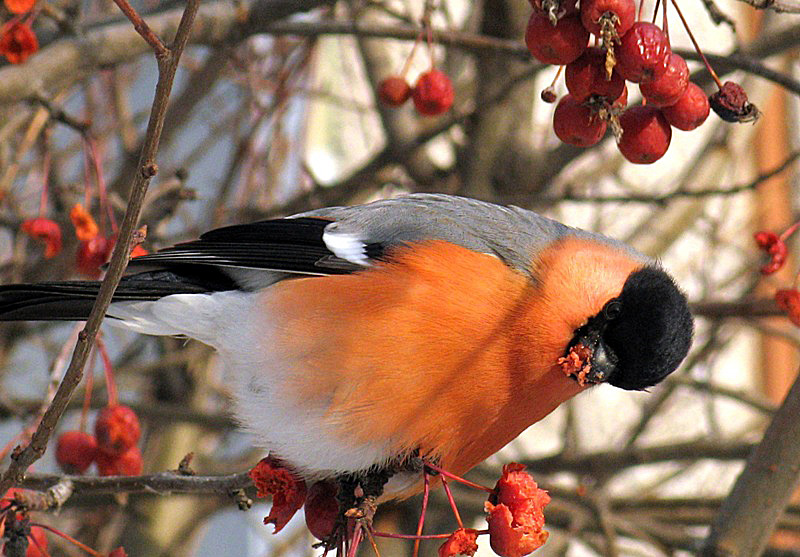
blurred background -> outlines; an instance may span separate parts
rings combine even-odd
[[[529,208],[569,224],[614,236],[663,261],[696,305],[696,340],[682,369],[650,392],[630,393],[600,385],[569,402],[468,475],[474,481],[493,486],[503,462],[521,461],[554,499],[546,512],[550,539],[537,556],[629,556],[693,555],[721,503],[797,373],[800,334],[770,301],[777,289],[794,287],[796,260],[766,278],[758,272],[764,258],[752,238],[755,231],[783,232],[797,220],[800,70],[800,16],[759,10],[735,0],[679,0],[693,32],[723,80],[739,81],[764,115],[754,124],[727,124],[713,114],[694,132],[674,131],[668,154],[651,166],[632,165],[619,154],[612,134],[588,150],[565,145],[552,132],[553,105],[541,101],[539,93],[553,81],[557,69],[532,60],[522,39],[532,6],[522,0],[402,0],[204,0],[175,82],[153,179],[140,223],[148,225],[143,248],[152,251],[218,226],[289,214],[325,205],[358,203],[413,192],[446,192]],[[123,214],[151,106],[157,71],[153,53],[111,1],[40,0],[27,18],[40,44],[23,64],[0,64],[0,283],[84,278],[92,255],[80,243],[69,214],[79,202],[96,221],[100,237],[111,238]],[[263,455],[233,424],[227,412],[226,383],[213,352],[198,343],[128,334],[105,326],[102,336],[123,402],[135,409],[141,421],[145,474],[174,469],[187,453],[194,452],[191,468],[203,476],[245,472]],[[106,553],[122,544],[132,556],[319,555],[300,515],[275,538],[262,522],[269,506],[262,501],[243,513],[227,495],[104,494],[78,489],[59,513],[41,513],[35,517]],[[5,469],[11,449],[29,436],[66,363],[77,332],[75,324],[20,323],[0,325],[0,448]],[[411,85],[432,63],[450,77],[456,93],[452,109],[437,117],[421,117],[410,104],[394,109],[377,102],[377,83],[405,67],[427,12],[434,34],[432,50],[423,43],[411,56],[407,77]],[[82,384],[61,424],[62,431],[81,428],[82,401],[89,400],[88,426],[107,399],[102,356],[90,356],[91,394]],[[161,37],[171,38],[182,13],[183,2],[147,0],[132,3]],[[421,503],[416,499],[382,506],[376,521],[381,531],[413,533]],[[790,506],[770,544],[769,555],[800,555],[800,506]],[[675,50],[686,49],[693,80],[710,93],[714,88],[673,11],[669,33]],[[22,225],[37,216],[53,220],[61,229],[62,245],[50,258]],[[456,527],[443,495],[437,491],[425,532],[450,532]],[[456,488],[462,517],[483,529],[483,496]],[[380,539],[381,555],[411,555],[410,542]],[[84,554],[49,534],[50,555]],[[59,474],[51,448],[33,472]],[[425,542],[421,554],[434,555],[439,542]],[[642,98],[632,86],[629,105]],[[478,555],[493,555],[485,540]],[[655,6],[646,0],[645,19]],[[561,78],[555,92],[567,92]]]

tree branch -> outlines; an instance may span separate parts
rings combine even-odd
[[[10,465],[0,480],[0,493],[4,493],[13,485],[22,481],[28,468],[44,454],[49,439],[75,390],[83,377],[83,370],[108,307],[128,262],[132,239],[150,180],[157,172],[155,160],[170,93],[180,57],[186,44],[200,0],[190,0],[182,17],[175,35],[175,42],[165,56],[157,56],[159,75],[145,142],[141,154],[139,172],[135,175],[127,210],[119,231],[118,240],[114,248],[107,272],[84,328],[79,334],[70,364],[52,401],[45,412],[27,447],[14,453]]]

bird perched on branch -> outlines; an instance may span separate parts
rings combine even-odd
[[[290,217],[216,229],[192,241],[132,260],[107,312],[109,322],[146,334],[187,336],[217,349],[229,372],[236,416],[258,443],[308,478],[335,477],[398,472],[385,488],[391,495],[410,486],[398,464],[417,454],[457,474],[472,468],[575,394],[601,381],[626,390],[641,390],[657,384],[678,367],[690,348],[693,326],[685,296],[659,264],[616,240],[566,226],[523,209],[446,195],[418,194],[359,206],[320,209]],[[99,282],[56,282],[0,287],[0,320],[86,320],[99,288]]]

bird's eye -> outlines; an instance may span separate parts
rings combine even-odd
[[[621,302],[617,299],[612,299],[606,303],[602,310],[604,317],[608,320],[612,320],[617,318],[620,314],[622,309],[621,306]]]

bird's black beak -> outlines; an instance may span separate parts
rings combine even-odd
[[[559,358],[558,362],[565,374],[578,382],[581,386],[597,384],[607,381],[616,370],[618,358],[602,338],[602,333],[605,328],[605,322],[601,319],[593,318],[588,323],[577,330],[570,344],[564,357]]]

